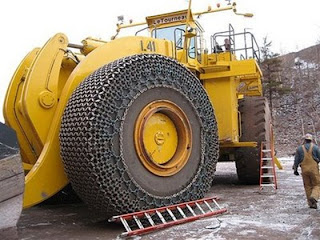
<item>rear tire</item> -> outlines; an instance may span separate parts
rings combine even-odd
[[[247,184],[259,184],[260,170],[260,150],[262,141],[270,141],[270,130],[271,116],[269,106],[266,98],[262,97],[247,97],[239,102],[239,110],[241,114],[241,119],[242,135],[240,139],[241,142],[254,141],[258,143],[256,148],[245,147],[237,149],[235,154],[236,160],[236,165],[238,177],[239,180]]]
[[[212,106],[206,93],[199,81],[189,70],[174,60],[160,55],[149,54],[145,55],[141,54],[123,58],[104,66],[93,73],[83,81],[73,94],[68,103],[63,116],[60,133],[61,154],[66,172],[75,191],[87,204],[110,216],[127,212],[131,212],[201,198],[210,188],[216,166],[218,155],[218,142],[216,122]],[[169,176],[159,176],[146,169],[141,160],[141,156],[137,154],[135,138],[135,126],[139,115],[150,103],[164,100],[171,102],[182,110],[190,123],[192,130],[192,145],[190,156],[182,169]]]

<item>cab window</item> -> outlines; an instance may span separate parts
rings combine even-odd
[[[175,42],[175,44],[178,49],[182,49],[183,48],[184,40],[185,25],[177,25],[179,26],[174,26],[170,27],[155,29],[152,30],[152,37],[159,39],[164,39],[169,40]]]

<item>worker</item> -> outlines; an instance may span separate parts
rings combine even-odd
[[[230,51],[231,49],[231,44],[229,38],[228,38],[224,39],[225,52],[226,51]]]
[[[301,168],[303,181],[307,199],[309,207],[312,208],[317,209],[317,202],[320,196],[320,176],[319,171],[318,164],[320,160],[320,150],[318,146],[311,142],[313,138],[311,134],[306,134],[304,137],[304,143],[298,147],[295,156],[294,164],[293,166],[294,174],[298,176],[299,175],[298,170],[298,166],[302,167]]]

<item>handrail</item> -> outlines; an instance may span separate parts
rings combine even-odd
[[[251,57],[255,59],[259,62],[260,62],[260,49],[254,36],[251,32],[248,32],[234,33],[233,27],[229,24],[229,31],[225,31],[219,32],[216,33],[211,36],[211,53],[214,53],[217,45],[217,38],[222,38],[220,37],[228,38],[230,43],[230,52],[235,53],[240,51],[244,51],[245,55],[241,54],[244,59],[246,59],[250,58],[248,51],[251,50]],[[236,40],[235,40],[237,36],[242,36],[243,34],[244,43],[244,47],[236,48]],[[248,35],[251,41],[248,47],[247,37],[248,39]]]
[[[155,35],[154,38],[157,38],[157,25],[155,24],[151,25],[155,28],[152,30],[152,32],[155,31]],[[139,30],[135,33],[135,36],[137,36],[137,34],[149,28],[149,26],[146,27]]]
[[[135,36],[137,36],[137,34],[149,28],[150,27],[146,27],[144,28],[143,28],[139,30],[135,33]]]

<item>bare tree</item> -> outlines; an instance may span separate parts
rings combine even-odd
[[[263,37],[263,45],[261,49],[262,56],[262,60],[261,67],[264,75],[263,82],[264,91],[264,95],[268,97],[270,105],[271,111],[272,113],[273,105],[273,98],[277,95],[281,95],[288,92],[289,88],[284,87],[283,84],[281,74],[283,69],[282,64],[282,60],[279,56],[279,54],[271,51],[272,42],[267,39],[267,37]]]

